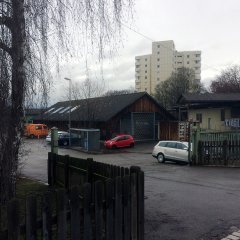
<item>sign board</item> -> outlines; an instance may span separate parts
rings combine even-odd
[[[240,119],[238,118],[234,118],[230,119],[226,119],[225,122],[225,126],[230,127],[240,128]]]

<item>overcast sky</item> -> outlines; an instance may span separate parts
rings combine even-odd
[[[201,78],[204,85],[209,85],[210,81],[225,68],[233,64],[240,64],[240,33],[239,29],[240,19],[240,0],[229,0],[227,1],[219,0],[141,0],[136,0],[134,18],[132,23],[126,22],[122,27],[124,33],[122,37],[122,44],[113,58],[105,60],[103,64],[103,74],[106,90],[123,89],[134,87],[135,77],[135,55],[151,54],[151,40],[155,41],[174,40],[176,49],[180,51],[193,50],[198,50],[202,51],[202,67]],[[71,78],[73,82],[80,82],[84,80],[86,72],[84,61],[73,59],[66,64],[60,65],[60,74],[54,77],[54,83],[52,103],[61,100],[66,100],[64,92],[68,91],[68,82],[63,79],[65,77]],[[94,61],[88,60],[88,66],[93,78],[97,77],[101,67],[96,65]]]

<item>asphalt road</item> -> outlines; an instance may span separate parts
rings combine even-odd
[[[128,149],[110,154],[103,154],[91,155],[67,149],[60,149],[59,153],[64,155],[69,154],[76,157],[78,156],[82,158],[92,157],[97,161],[125,166],[139,165],[145,173],[145,240],[219,240],[240,227],[240,168],[191,167],[184,165],[179,165],[170,163],[160,164],[152,157],[150,153],[154,143],[136,145],[135,149]],[[27,176],[46,182],[47,180],[47,153],[51,148],[42,140],[38,140],[26,140],[25,144],[25,148],[28,153],[25,157],[23,173]]]

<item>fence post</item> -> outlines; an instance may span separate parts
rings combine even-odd
[[[57,154],[58,154],[58,128],[54,127],[52,128],[51,129],[51,152]]]
[[[57,232],[58,240],[66,240],[67,234],[67,221],[66,216],[67,218],[66,201],[66,194],[65,189],[59,189],[57,192]]]
[[[117,176],[115,180],[115,217],[114,215],[115,221],[115,240],[122,240],[122,205],[122,184],[121,177]]]
[[[42,229],[43,233],[43,240],[51,240],[52,238],[52,193],[48,191],[49,192],[44,193],[43,198],[43,204],[42,217],[43,225]]]
[[[8,230],[8,240],[19,240],[20,238],[20,223],[19,210],[20,212],[19,205],[19,201],[16,199],[12,199],[8,204],[7,208]]]
[[[52,152],[48,152],[48,185],[52,187],[53,185],[53,174],[52,176],[53,170],[53,163],[52,159],[53,157]]]
[[[114,231],[113,227],[114,225],[113,210],[113,206],[114,190],[114,186],[113,179],[110,179],[110,178],[106,180],[106,240],[110,240],[114,239]]]
[[[71,216],[71,239],[74,240],[79,240],[80,238],[80,204],[79,191],[79,187],[77,186],[75,186],[71,188],[70,194],[70,198]]]
[[[65,189],[69,190],[70,186],[69,185],[69,159],[70,159],[69,155],[65,155],[64,160],[64,177]]]
[[[138,222],[138,184],[137,182],[138,178],[138,174],[140,170],[140,167],[135,166],[131,166],[130,168],[131,184],[131,230],[132,240],[137,240],[138,238],[138,227],[139,229]]]
[[[26,239],[29,240],[36,240],[37,238],[37,204],[36,197],[31,195],[27,197],[26,202]]]
[[[123,178],[123,220],[124,238],[122,239],[127,240],[129,240],[131,235],[130,233],[131,231],[131,204],[130,181],[130,177],[129,175],[125,175]]]
[[[91,205],[92,201],[91,196],[91,184],[89,183],[85,183],[83,186],[83,194],[84,216],[84,225],[83,236],[84,234],[83,240],[91,240],[93,235],[92,232],[92,228],[91,211]]]
[[[102,240],[103,238],[103,185],[102,181],[99,181],[95,182],[95,239],[98,240]]]
[[[223,157],[225,167],[227,164],[228,166],[227,152],[228,142],[229,141],[225,140],[223,142]]]
[[[92,183],[93,181],[93,159],[91,158],[87,158],[87,181],[88,183]]]
[[[143,171],[139,171],[138,176],[138,240],[144,240],[144,173]]]

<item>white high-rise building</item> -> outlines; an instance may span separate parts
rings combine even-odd
[[[136,91],[145,91],[152,95],[155,91],[155,88],[157,84],[169,78],[173,72],[180,68],[184,67],[193,69],[195,73],[195,81],[201,82],[201,51],[182,51],[180,52],[175,49],[174,41],[170,40],[168,41],[160,41],[152,43],[152,54],[139,56],[135,57],[135,87]]]

